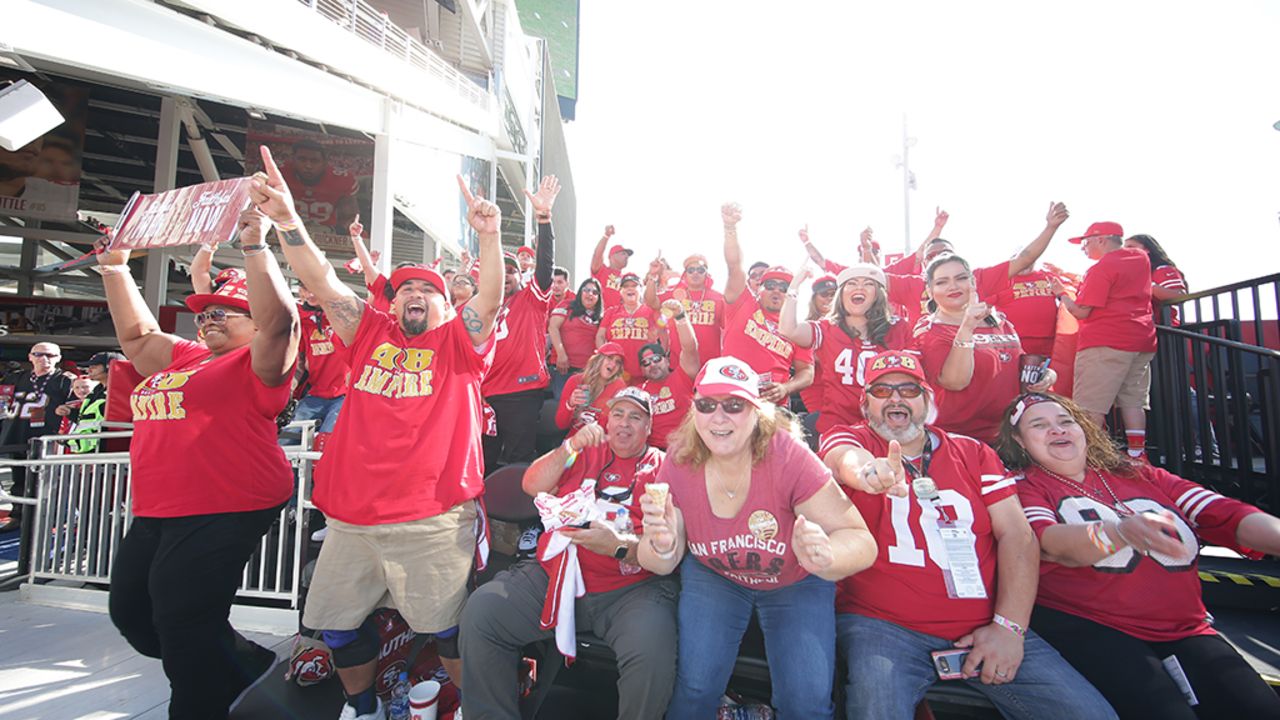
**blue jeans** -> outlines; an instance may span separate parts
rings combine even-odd
[[[932,651],[953,648],[953,643],[945,639],[916,632],[890,622],[858,615],[841,613],[836,619],[840,651],[847,661],[846,698],[846,720],[912,720],[916,707],[933,684],[938,681],[930,655]],[[1033,632],[1028,632],[1025,639],[1023,661],[1012,681],[1001,685],[985,685],[977,678],[962,681],[983,693],[998,709],[1005,718],[1103,720],[1116,718],[1115,712],[1095,688],[1072,668],[1059,653]]]
[[[550,388],[553,398],[557,404],[559,403],[565,386],[569,377],[582,371],[582,368],[570,368],[566,373],[560,373],[556,368],[554,364],[549,364]]]
[[[771,704],[778,710],[778,720],[816,720],[833,718],[832,690],[835,668],[834,584],[812,575],[784,589],[751,590],[723,578],[690,556],[681,565],[682,588],[678,606],[678,656],[676,686],[666,720],[714,720],[753,611],[757,613],[764,637],[772,684]]]
[[[299,401],[295,411],[294,421],[317,420],[315,432],[328,433],[333,432],[338,416],[346,396],[340,396],[333,398],[321,398],[311,395],[306,395]]]

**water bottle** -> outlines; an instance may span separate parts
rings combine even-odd
[[[392,692],[388,712],[389,720],[410,720],[409,694],[410,688],[407,672],[401,672]]]

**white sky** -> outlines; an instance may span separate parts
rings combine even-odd
[[[1279,118],[1280,5],[1266,2],[958,2],[763,2],[755,0],[699,0],[675,4],[582,2],[578,119],[566,125],[578,206],[576,284],[586,275],[593,245],[610,222],[621,240],[638,251],[631,266],[643,268],[659,249],[677,262],[696,248],[711,258],[714,277],[724,285],[719,205],[730,198],[744,205],[740,234],[749,258],[796,266],[802,255],[795,231],[807,221],[814,242],[832,258],[850,260],[859,230],[870,224],[886,251],[900,250],[903,243],[903,183],[893,158],[901,152],[902,114],[908,114],[917,187],[911,194],[912,245],[928,234],[937,204],[952,213],[944,235],[979,266],[1003,260],[1039,233],[1050,199],[1066,202],[1072,215],[1043,259],[1081,271],[1088,262],[1066,239],[1098,220],[1120,221],[1128,235],[1145,231],[1160,240],[1195,291],[1280,270],[1280,133],[1271,127]]]

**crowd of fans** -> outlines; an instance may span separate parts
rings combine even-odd
[[[242,567],[293,488],[276,435],[276,417],[296,397],[296,418],[316,419],[320,450],[312,498],[328,522],[302,622],[323,632],[346,696],[342,720],[381,718],[384,709],[373,688],[378,643],[368,618],[376,607],[395,606],[415,632],[432,634],[468,718],[515,718],[521,648],[548,638],[572,658],[575,628],[598,635],[618,656],[620,718],[714,718],[751,618],[763,630],[776,708],[780,718],[832,718],[835,683],[847,718],[909,718],[934,681],[959,678],[984,693],[1005,717],[1259,717],[1280,715],[1280,700],[1211,627],[1194,570],[1201,540],[1250,554],[1280,554],[1280,520],[1147,464],[1145,418],[1160,302],[1186,292],[1186,282],[1155,239],[1100,221],[1073,239],[1094,263],[1082,278],[1037,263],[1069,216],[1065,205],[1051,202],[1041,232],[1006,262],[976,269],[944,238],[945,212],[915,254],[885,259],[868,228],[841,263],[822,254],[802,230],[799,268],[746,260],[738,238],[742,208],[722,206],[724,279],[718,284],[705,254],[692,253],[675,272],[659,254],[640,275],[610,225],[594,249],[590,276],[573,288],[568,271],[553,265],[555,177],[528,193],[539,231],[529,247],[503,252],[498,207],[461,187],[481,251],[452,271],[410,263],[382,276],[361,240],[358,219],[350,228],[369,296],[352,293],[308,236],[279,171],[266,150],[239,236],[246,268],[209,280],[208,263],[195,266],[198,343],[162,333],[142,301],[120,250],[99,259],[121,347],[144,380],[132,391],[134,520],[113,568],[111,618],[138,652],[162,659],[173,690],[171,717],[221,718],[273,663],[271,653],[236,634],[226,619]],[[549,523],[533,555],[472,592],[486,473],[525,463],[523,486],[545,515],[585,498],[597,508],[586,522]],[[57,358],[37,345],[9,433],[48,434],[36,395],[55,406],[92,392],[51,374]],[[294,301],[268,244],[272,225],[283,256],[303,285]],[[564,442],[539,456],[537,441],[552,418]],[[1128,443],[1118,448],[1104,428],[1115,408]]]

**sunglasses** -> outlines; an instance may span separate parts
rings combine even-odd
[[[733,415],[741,413],[748,406],[748,401],[741,398],[734,397],[730,397],[722,400],[717,400],[713,398],[695,398],[694,405],[698,412],[702,414],[710,414],[714,413],[717,407],[722,408],[726,414]]]
[[[594,287],[588,287],[580,290],[580,294],[587,295],[585,294],[598,295],[600,291]]]
[[[29,353],[31,357],[44,358],[57,358],[61,356],[56,353],[42,352],[33,351]]]
[[[661,355],[654,354],[640,360],[641,367],[647,367],[658,364],[661,360],[666,359]]]
[[[904,383],[896,384],[876,383],[866,387],[866,393],[877,399],[889,399],[896,391],[901,398],[906,399],[913,399],[919,397],[924,391],[923,387],[916,383]]]
[[[762,286],[765,290],[772,291],[784,291],[788,288],[789,283],[779,280],[768,280],[763,283]]]
[[[195,324],[199,327],[210,321],[217,324],[224,324],[229,317],[249,317],[248,313],[233,313],[219,308],[195,314],[194,318]]]
[[[708,268],[706,266],[696,265],[695,266],[691,266],[685,269],[685,272],[691,274],[704,274],[708,272]]]
[[[829,290],[824,290],[817,292],[818,296],[826,298],[833,298],[837,292],[834,288]]]

